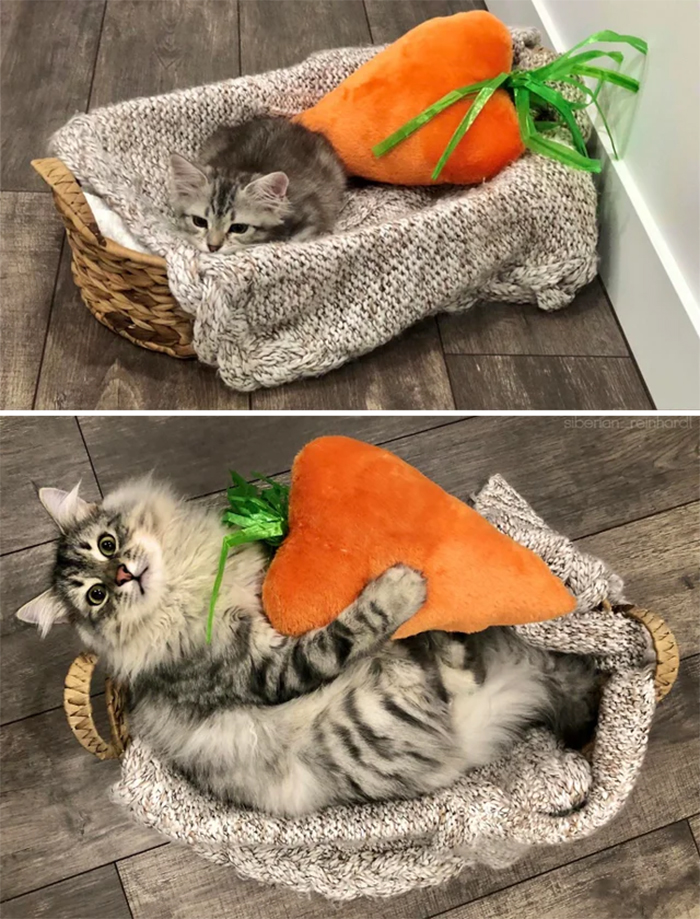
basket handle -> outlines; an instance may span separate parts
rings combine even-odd
[[[80,744],[101,760],[119,758],[128,745],[129,737],[126,716],[126,691],[107,677],[105,685],[107,710],[111,728],[111,742],[106,742],[100,735],[95,725],[90,697],[90,685],[98,658],[94,653],[83,652],[72,663],[66,677],[64,692],[64,705],[69,725]],[[679,670],[679,653],[676,641],[671,631],[663,619],[653,612],[630,605],[617,605],[613,607],[605,600],[603,606],[608,609],[613,609],[642,623],[649,630],[657,660],[655,678],[656,699],[659,703],[672,688]]]
[[[70,728],[78,741],[84,748],[101,760],[120,758],[126,748],[129,739],[126,715],[126,695],[125,690],[107,677],[105,684],[106,705],[110,724],[111,741],[107,742],[100,735],[95,725],[90,695],[91,682],[98,659],[96,654],[83,652],[71,664],[64,683],[64,708]]]
[[[53,157],[32,160],[31,165],[50,187],[53,193],[60,213],[68,218],[76,229],[91,236],[94,241],[101,246],[106,246],[106,240],[100,231],[92,211],[85,198],[82,188],[72,173],[60,159]]]
[[[640,622],[646,627],[650,634],[656,658],[656,666],[654,682],[657,703],[663,699],[671,689],[678,675],[680,664],[679,648],[675,638],[665,621],[658,615],[649,610],[626,604],[613,607],[617,611]]]

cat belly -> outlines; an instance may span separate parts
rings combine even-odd
[[[244,709],[220,712],[198,721],[164,704],[154,704],[135,712],[134,733],[146,743],[159,755],[186,773],[194,784],[223,800],[254,807],[275,814],[294,816],[321,808],[328,802],[322,784],[309,766],[296,754],[291,734],[279,716],[280,707],[256,709],[254,715]]]

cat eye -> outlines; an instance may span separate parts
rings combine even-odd
[[[249,229],[249,225],[241,223],[234,223],[230,225],[228,232],[236,234],[243,234]]]
[[[191,219],[195,227],[202,228],[208,228],[208,222],[206,219],[196,215],[191,215]]]
[[[103,603],[107,595],[106,588],[101,584],[94,584],[87,592],[87,602],[92,606],[97,606]]]
[[[108,558],[114,555],[116,551],[116,542],[114,538],[108,534],[102,534],[98,540],[98,547],[101,553]]]

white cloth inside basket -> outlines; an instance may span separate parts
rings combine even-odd
[[[506,758],[470,773],[449,789],[415,800],[351,807],[334,807],[302,818],[286,819],[224,805],[201,794],[156,758],[136,739],[123,757],[121,779],[113,790],[114,799],[126,806],[139,821],[193,847],[195,851],[220,864],[228,864],[244,876],[305,891],[315,891],[333,899],[351,899],[360,895],[392,896],[417,887],[440,884],[475,862],[502,868],[534,845],[570,841],[590,834],[616,815],[631,792],[642,764],[655,703],[650,637],[641,624],[600,605],[603,600],[622,602],[622,582],[601,561],[578,550],[567,538],[551,530],[501,477],[495,475],[476,496],[475,508],[503,531],[538,553],[578,599],[577,610],[565,617],[516,628],[525,639],[553,649],[593,654],[609,676],[603,695],[592,763],[576,752],[564,749],[547,730],[531,730]]]
[[[292,114],[309,107],[381,49],[364,47],[324,51],[293,67],[144,99],[135,99],[75,117],[52,138],[52,149],[84,185],[99,194],[124,220],[130,231],[147,247],[166,258],[170,289],[185,312],[193,316],[193,344],[199,359],[217,367],[221,378],[234,389],[248,391],[326,372],[389,341],[416,321],[440,311],[466,310],[479,300],[535,303],[546,311],[564,307],[597,272],[597,201],[592,175],[528,152],[490,181],[470,188],[408,188],[372,185],[349,192],[335,232],[316,240],[255,246],[234,255],[199,252],[176,233],[167,201],[168,158],[172,150],[194,158],[205,139],[218,125],[242,123],[259,114]],[[528,70],[549,62],[555,55],[538,47],[539,35],[535,30],[512,30],[515,65]],[[577,89],[563,84],[562,93],[576,98]],[[578,113],[585,134],[588,130],[584,114]],[[569,143],[565,130],[558,139]]]
[[[115,211],[100,197],[84,190],[83,194],[92,212],[98,227],[102,235],[124,247],[145,254],[153,254],[152,250],[145,247],[131,232],[120,215]]]

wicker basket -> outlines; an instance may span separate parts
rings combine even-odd
[[[32,160],[32,166],[52,189],[56,207],[64,223],[72,253],[72,271],[75,282],[88,309],[103,325],[137,345],[178,358],[194,358],[191,318],[178,305],[169,288],[165,260],[159,256],[142,254],[119,245],[101,234],[79,184],[68,168],[57,157]]]
[[[100,735],[95,725],[90,697],[91,680],[98,659],[95,654],[82,652],[71,665],[66,678],[64,690],[64,707],[70,728],[81,745],[100,760],[120,758],[128,743],[129,739],[126,717],[126,691],[107,678],[105,698],[111,730],[111,739],[108,743]],[[620,606],[615,609],[639,621],[649,630],[657,659],[655,678],[656,701],[661,701],[671,689],[677,676],[679,667],[679,653],[675,638],[662,618],[650,611],[632,606]]]

